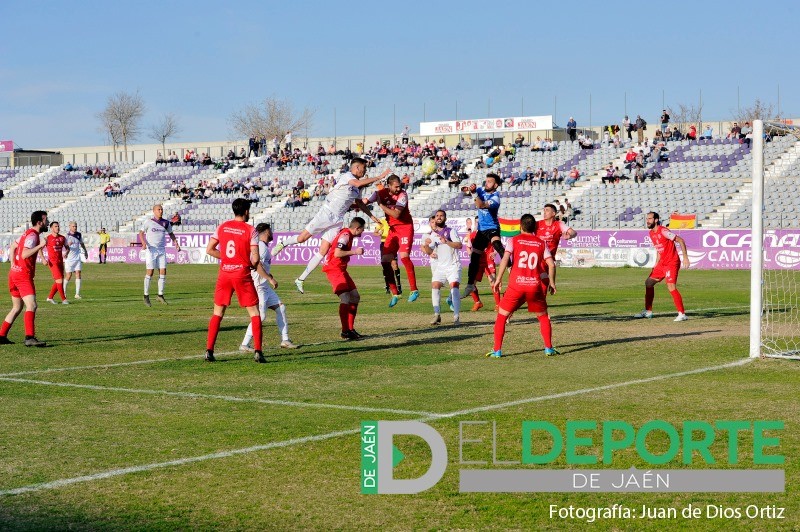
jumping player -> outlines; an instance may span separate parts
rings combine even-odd
[[[281,336],[280,348],[297,349],[297,345],[291,342],[288,331],[288,323],[286,315],[286,308],[275,291],[279,285],[271,273],[271,255],[268,245],[274,239],[270,224],[260,222],[257,226],[259,254],[261,266],[266,274],[266,278],[262,277],[256,269],[251,272],[258,296],[258,304],[259,312],[262,323],[266,316],[267,308],[275,311],[276,324]],[[250,346],[253,337],[252,325],[250,323],[240,347],[240,351],[255,352]]]
[[[555,261],[557,251],[561,238],[569,240],[577,236],[577,232],[564,222],[555,219],[557,212],[555,205],[548,203],[543,207],[542,218],[536,225],[536,235],[545,242],[551,255]],[[542,264],[542,273],[541,278],[545,289],[549,283],[549,277],[544,264]]]
[[[259,363],[266,363],[262,350],[262,321],[259,313],[257,292],[250,271],[255,268],[265,279],[269,277],[261,266],[258,250],[258,232],[248,223],[250,202],[243,198],[237,198],[232,204],[234,219],[221,223],[208,242],[206,254],[221,261],[215,289],[213,314],[209,322],[205,360],[209,362],[215,362],[214,348],[221,321],[235,291],[240,307],[246,308],[251,320],[254,350],[254,360]]]
[[[386,218],[377,220],[374,232],[381,239],[379,251],[383,258],[385,243],[389,233],[390,227]],[[396,283],[398,295],[402,294],[402,289],[400,275],[400,271],[397,262],[397,256],[395,254],[390,263]],[[392,294],[388,283],[385,279],[385,290],[386,294]]]
[[[82,282],[81,277],[82,264],[83,260],[81,257],[81,248],[83,251],[83,257],[88,260],[88,252],[84,244],[81,233],[77,231],[77,222],[71,221],[69,224],[69,230],[66,236],[66,243],[68,250],[65,265],[66,278],[63,285],[65,293],[74,271],[76,277],[75,286],[75,299],[81,299],[80,291]]]
[[[550,278],[549,293],[554,294],[556,290],[555,264],[545,243],[534,234],[536,226],[535,218],[528,213],[520,218],[521,233],[509,240],[492,288],[496,291],[500,291],[504,274],[509,265],[513,265],[508,286],[502,298],[494,327],[494,349],[485,356],[495,358],[502,358],[502,346],[508,316],[527,303],[529,312],[535,313],[538,319],[545,348],[544,353],[549,356],[559,353],[552,347],[552,329],[547,307],[545,292],[542,288],[540,277],[540,262],[546,262]]]
[[[64,289],[64,277],[65,270],[64,257],[64,253],[66,245],[66,237],[60,234],[60,225],[57,221],[50,223],[50,232],[45,239],[46,243],[46,258],[44,261],[50,269],[54,282],[46,301],[53,304],[58,304],[54,299],[55,293],[59,294],[64,305],[69,304]]]
[[[431,225],[431,232],[423,241],[422,250],[431,257],[432,271],[432,301],[434,312],[434,318],[430,325],[437,325],[441,323],[440,309],[441,303],[441,289],[446,283],[449,287],[450,293],[448,300],[453,305],[453,325],[460,325],[460,298],[459,289],[462,269],[458,251],[463,245],[457,230],[446,226],[446,211],[438,210],[433,217]]]
[[[681,294],[677,288],[677,283],[681,262],[676,249],[676,243],[681,246],[683,258],[683,265],[688,268],[690,264],[687,248],[684,239],[660,225],[660,216],[654,212],[649,212],[646,216],[647,227],[650,231],[649,236],[657,252],[656,266],[652,270],[645,282],[645,309],[633,318],[652,318],[652,308],[655,292],[654,286],[661,281],[666,279],[667,287],[673,299],[678,314],[674,321],[679,322],[687,320]]]
[[[483,187],[477,187],[473,185],[468,189],[468,193],[475,193],[474,201],[478,211],[477,235],[473,241],[468,272],[468,282],[462,297],[468,297],[475,289],[475,282],[480,266],[481,256],[490,244],[502,258],[505,251],[500,238],[498,215],[500,200],[498,189],[501,182],[499,176],[490,172],[486,177]]]
[[[342,228],[333,239],[333,244],[330,248],[323,264],[323,270],[326,274],[334,292],[340,298],[339,313],[342,328],[341,337],[347,340],[359,340],[364,337],[354,329],[354,324],[360,299],[360,295],[354,282],[347,271],[347,266],[352,255],[363,255],[364,251],[363,247],[352,248],[353,240],[362,234],[366,221],[360,217],[354,217],[347,228]]]
[[[147,219],[143,224],[139,234],[139,238],[142,249],[146,249],[146,274],[144,278],[144,302],[146,306],[151,307],[149,295],[150,282],[156,266],[159,270],[158,289],[158,301],[165,304],[164,291],[167,270],[166,243],[166,234],[169,236],[179,253],[181,249],[173,232],[171,223],[162,217],[164,209],[160,203],[153,206],[153,218]]]
[[[11,262],[8,285],[12,301],[12,308],[0,326],[0,345],[13,343],[7,337],[9,330],[20,313],[24,302],[25,310],[24,318],[25,332],[24,346],[29,347],[43,347],[47,344],[37,339],[35,335],[35,315],[37,308],[34,280],[37,254],[46,244],[45,240],[40,238],[40,234],[47,228],[47,213],[43,211],[34,211],[31,216],[31,228],[26,231],[19,240],[12,244],[9,255]]]

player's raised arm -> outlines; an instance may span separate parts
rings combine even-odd
[[[384,179],[391,173],[391,169],[387,169],[378,176],[373,178],[366,178],[364,177],[351,179],[347,182],[351,185],[360,188],[367,186]]]
[[[207,245],[206,253],[207,255],[217,259],[221,259],[221,254],[218,248],[219,241],[215,238],[211,237]]]

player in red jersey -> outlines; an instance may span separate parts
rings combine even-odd
[[[266,363],[262,350],[262,324],[258,306],[258,296],[250,271],[256,269],[264,278],[268,277],[261,266],[258,249],[258,234],[253,226],[248,223],[250,202],[242,198],[237,198],[232,204],[234,219],[221,224],[210,239],[206,249],[206,254],[220,260],[220,266],[215,289],[213,314],[209,322],[205,360],[209,362],[215,362],[214,348],[221,321],[235,291],[240,306],[246,308],[251,320],[255,362]]]
[[[390,227],[389,233],[384,244],[381,263],[385,280],[390,289],[392,296],[389,307],[394,307],[399,300],[397,284],[392,269],[391,263],[395,254],[403,264],[406,271],[411,292],[408,299],[409,303],[415,301],[420,296],[417,288],[415,270],[410,254],[414,238],[414,222],[408,206],[408,195],[402,188],[401,178],[393,173],[387,179],[385,188],[376,191],[369,197],[362,200],[364,204],[377,203],[384,212]]]
[[[672,296],[678,314],[674,321],[678,322],[687,320],[681,294],[677,288],[678,273],[681,267],[681,262],[676,249],[676,243],[681,246],[683,257],[683,266],[688,268],[690,264],[687,247],[683,239],[666,228],[660,225],[660,216],[654,212],[649,212],[646,216],[647,227],[650,231],[649,235],[657,253],[656,265],[652,270],[645,282],[645,309],[633,317],[638,318],[652,318],[652,308],[655,292],[654,286],[661,281],[666,280],[668,290]]]
[[[540,263],[546,262],[550,278],[549,293],[556,293],[555,264],[545,242],[535,235],[536,225],[535,217],[526,213],[520,220],[521,233],[509,240],[495,280],[492,286],[495,291],[500,291],[504,274],[509,265],[513,266],[507,288],[501,301],[494,328],[494,349],[485,356],[495,358],[502,358],[502,345],[508,316],[527,303],[529,312],[536,313],[545,347],[544,352],[547,356],[558,354],[552,345],[552,329],[547,307],[545,292],[541,286],[540,271]]]
[[[353,240],[362,234],[366,221],[360,217],[354,217],[348,227],[341,229],[335,237],[323,263],[323,271],[327,276],[335,294],[340,298],[339,313],[342,328],[341,337],[347,340],[359,340],[364,337],[354,330],[354,326],[360,295],[354,282],[347,271],[347,266],[352,255],[363,255],[364,251],[363,247],[352,248]]]
[[[62,300],[62,304],[69,304],[66,297],[63,283],[65,271],[64,259],[66,243],[66,237],[60,234],[60,225],[57,221],[50,223],[50,232],[45,239],[46,243],[46,260],[42,252],[43,262],[49,266],[54,282],[48,295],[47,302],[57,304],[53,298],[57,292]]]
[[[557,212],[555,205],[548,203],[543,207],[542,218],[536,225],[536,235],[545,242],[551,255],[555,262],[556,254],[561,238],[569,240],[577,236],[577,232],[564,222],[555,219]],[[549,283],[549,277],[544,264],[541,264],[542,270],[542,275],[541,275],[543,286],[546,289]]]
[[[25,306],[24,322],[25,328],[25,347],[44,347],[46,343],[38,340],[35,336],[35,315],[37,308],[34,280],[37,255],[46,244],[45,240],[40,238],[40,234],[47,228],[47,213],[43,211],[34,211],[31,216],[31,228],[26,231],[19,240],[12,244],[9,255],[11,262],[8,285],[12,301],[12,308],[0,326],[0,344],[12,344],[7,335],[12,325]]]
[[[484,253],[479,260],[478,271],[475,279],[476,283],[482,281],[484,274],[486,274],[491,285],[494,282],[496,273],[495,254],[495,249],[488,246]],[[475,230],[472,230],[472,218],[466,218],[468,237],[466,240],[469,244],[465,247],[470,255],[472,251],[472,242],[477,235],[477,216],[475,219]],[[480,298],[479,292],[477,288],[470,294],[474,302],[471,311],[475,312],[481,309],[484,305]],[[502,296],[497,292],[493,292],[495,303],[495,311],[499,310],[499,304]]]

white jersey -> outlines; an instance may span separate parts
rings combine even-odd
[[[266,243],[260,240],[259,240],[258,244],[260,260],[262,266],[266,273],[271,273],[271,253]],[[259,285],[268,283],[268,280],[264,278],[255,270],[251,271],[251,275],[255,284]]]
[[[443,236],[448,242],[461,243],[461,239],[456,229],[451,227],[445,227],[438,230],[438,228],[431,232],[430,237],[432,244],[436,245],[434,250],[437,255],[437,268],[442,270],[447,269],[456,269],[461,268],[461,264],[458,252],[458,250],[440,241]]]
[[[340,221],[343,220],[345,214],[353,203],[360,197],[360,189],[348,183],[352,179],[356,179],[350,171],[339,175],[336,179],[334,187],[331,190],[326,199],[325,208],[329,209]]]
[[[65,261],[81,261],[81,245],[83,242],[81,232],[68,232],[66,236],[66,245],[68,248],[68,254]]]
[[[439,241],[435,234],[432,230],[431,232],[424,237],[424,242],[428,244],[428,246],[432,248],[433,252],[438,257],[437,250]],[[434,274],[437,270],[438,266],[438,258],[429,255],[429,261],[431,270]]]
[[[166,234],[172,234],[172,226],[170,222],[163,218],[157,220],[150,218],[143,223],[141,230],[145,235],[145,239],[147,246],[149,252],[156,254],[161,254],[165,253],[166,241]]]

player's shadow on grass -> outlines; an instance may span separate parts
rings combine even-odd
[[[590,341],[563,345],[562,354],[573,354],[582,351],[620,344],[625,344],[637,342],[647,342],[655,340],[682,339],[692,336],[701,336],[712,333],[718,333],[722,330],[706,330],[702,331],[680,332],[646,336],[639,336]]]
[[[556,303],[554,304],[548,303],[548,308],[560,308],[577,306],[581,307],[591,305],[598,305],[613,304],[618,303],[622,300],[611,300],[607,301],[595,301],[583,302],[561,303]]]
[[[144,332],[135,334],[126,334],[83,337],[79,339],[59,341],[59,345],[72,345],[89,343],[93,343],[99,341],[112,341],[154,337],[159,336],[168,336],[208,332],[207,327],[199,328],[176,330],[165,330]],[[237,324],[226,325],[220,326],[220,331],[236,331],[241,332],[243,329],[241,325]]]

